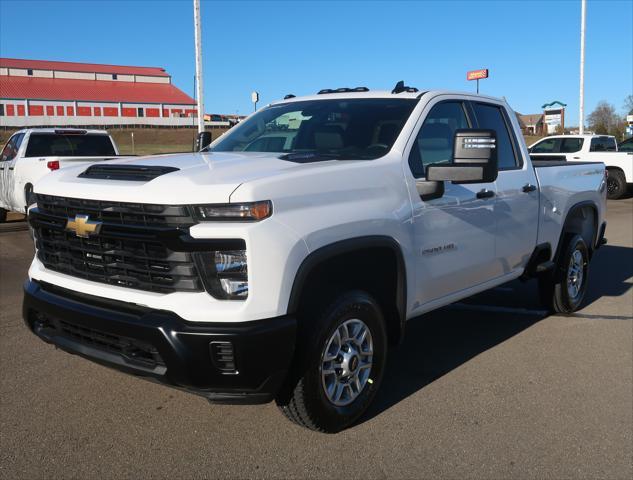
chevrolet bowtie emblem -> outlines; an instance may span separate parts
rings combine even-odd
[[[88,238],[92,235],[98,234],[102,225],[102,222],[89,220],[89,215],[77,214],[74,219],[72,218],[68,218],[66,226],[66,230],[74,232],[79,237]]]

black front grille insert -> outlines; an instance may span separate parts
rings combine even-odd
[[[139,340],[118,335],[83,326],[69,321],[38,314],[33,323],[36,333],[43,333],[49,336],[53,335],[67,338],[79,344],[120,356],[127,363],[136,364],[147,368],[154,369],[158,367],[165,367],[165,362],[156,348],[148,343]]]
[[[122,225],[143,226],[157,226],[188,227],[196,223],[187,207],[179,205],[173,206],[153,204],[148,204],[80,199],[37,194],[36,198],[39,212],[49,215],[67,218],[74,217],[78,214],[89,215],[91,219]]]
[[[187,211],[187,207],[106,202],[37,195],[37,209],[32,211],[30,222],[34,230],[38,257],[47,269],[97,282],[159,293],[205,291],[191,252],[170,250],[160,239],[161,234],[169,233],[173,235],[185,231],[193,222]],[[72,231],[66,230],[67,220],[83,214],[89,216],[91,221],[97,220],[104,221],[99,234],[87,238],[79,237]]]
[[[165,174],[180,170],[176,167],[160,166],[130,165],[104,164],[106,165],[97,164],[89,167],[77,177],[83,178],[102,179],[129,181],[149,181]]]

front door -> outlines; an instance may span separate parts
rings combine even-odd
[[[413,232],[416,249],[416,285],[413,306],[414,311],[426,304],[485,282],[492,279],[499,274],[494,265],[496,224],[495,219],[496,187],[494,183],[460,184],[444,182],[445,192],[441,197],[429,200],[422,200],[415,190],[412,194],[413,212]],[[417,134],[409,155],[409,167],[416,182],[424,182],[426,166],[433,163],[447,163],[451,161],[454,135],[456,129],[474,128],[474,123],[467,113],[464,103],[456,100],[440,101],[431,106]]]

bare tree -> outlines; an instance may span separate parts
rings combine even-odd
[[[605,101],[600,101],[593,112],[587,117],[588,124],[591,130],[598,134],[615,134],[619,129],[618,127],[622,120],[617,114],[614,106]]]
[[[629,95],[625,98],[624,103],[624,108],[628,115],[633,115],[633,95]]]

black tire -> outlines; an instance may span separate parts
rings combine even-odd
[[[553,273],[539,278],[539,291],[542,303],[549,309],[556,313],[569,314],[578,310],[583,302],[588,283],[588,275],[589,253],[583,238],[579,235],[566,236],[562,252]],[[580,255],[582,262],[580,270],[580,275],[576,275],[576,283],[574,283],[572,271],[573,265],[572,258],[576,255]],[[570,290],[578,290],[574,296]],[[581,284],[578,285],[578,278]]]
[[[8,212],[4,208],[0,208],[0,223],[2,223],[6,222]]]
[[[309,323],[308,327],[300,328],[294,372],[289,379],[285,392],[280,394],[276,401],[283,414],[294,423],[312,430],[329,433],[335,433],[344,429],[353,424],[367,409],[373,400],[383,378],[387,349],[387,337],[383,315],[377,302],[368,294],[362,291],[354,290],[341,295],[328,305],[321,314],[311,319],[304,318],[304,324]],[[329,341],[340,327],[351,320],[359,320],[368,328],[373,344],[373,353],[368,378],[353,401],[351,386],[349,392],[349,405],[337,405],[328,398],[325,385],[326,381],[322,375],[322,368],[325,352]],[[335,377],[340,378],[338,372]]]
[[[619,170],[613,170],[608,170],[607,187],[607,198],[613,200],[618,199],[625,195],[627,188],[626,180],[623,172]]]

